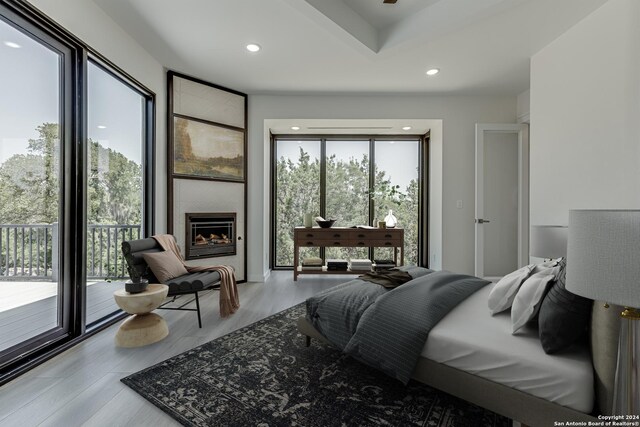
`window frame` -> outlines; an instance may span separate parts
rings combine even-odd
[[[270,168],[270,245],[269,267],[273,270],[292,270],[293,266],[276,265],[276,206],[275,202],[277,191],[277,141],[320,141],[320,215],[326,211],[326,141],[369,141],[369,187],[373,188],[374,183],[375,159],[375,141],[416,141],[418,145],[418,181],[419,185],[418,222],[418,264],[425,267],[429,266],[428,250],[428,159],[430,131],[423,135],[382,135],[360,134],[270,134],[271,163]],[[369,225],[373,219],[375,214],[375,203],[369,202]],[[324,257],[324,251],[321,247],[321,257]]]
[[[143,152],[142,159],[143,181],[143,189],[142,236],[148,237],[154,234],[155,226],[155,219],[153,214],[155,203],[155,142],[155,94],[146,88],[101,55],[91,49],[87,55],[86,66],[87,72],[89,62],[144,98],[143,125]],[[113,318],[119,319],[122,315],[122,311],[118,310],[108,315],[94,321],[89,324],[86,323],[86,294],[82,309],[82,317],[85,321],[83,330],[108,326],[113,323]],[[87,228],[86,205],[88,201],[87,195],[87,171],[88,153],[85,149],[83,155],[84,185],[85,211],[84,234]],[[87,84],[84,85],[86,106],[83,119],[87,130],[89,99],[87,91]],[[86,260],[87,248],[84,249],[84,268],[82,272],[86,272]],[[86,293],[86,273],[83,276],[83,292]],[[87,148],[88,136],[88,129],[84,147]],[[83,239],[86,243],[86,234]],[[84,81],[88,82],[88,76]]]
[[[99,66],[123,83],[142,95],[145,100],[144,129],[143,181],[144,195],[142,227],[146,236],[154,234],[155,179],[156,95],[133,77],[25,0],[0,0],[0,20],[44,44],[63,55],[60,82],[60,139],[61,143],[60,186],[60,237],[59,241],[60,265],[59,294],[61,301],[59,315],[60,328],[34,337],[0,353],[0,386],[127,316],[124,312],[120,311],[94,322],[87,329],[86,318],[86,259],[87,195],[87,144],[88,140],[87,123],[87,72],[89,60]]]

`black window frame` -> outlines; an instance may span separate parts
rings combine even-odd
[[[145,121],[142,126],[143,131],[144,149],[142,158],[143,178],[143,197],[142,229],[144,237],[149,237],[154,234],[155,226],[155,218],[153,214],[155,199],[155,142],[155,95],[116,66],[91,49],[88,53],[86,63],[88,71],[88,63],[92,64],[144,98],[144,109],[143,116]],[[96,320],[85,326],[90,330],[104,325],[108,326],[112,323],[111,319],[115,316],[121,317],[122,311],[118,310],[113,313]],[[88,160],[88,154],[85,149],[84,158],[85,182],[86,180],[86,168]],[[86,123],[89,99],[87,94],[84,98],[87,104],[84,119]],[[83,289],[86,293],[86,275],[85,273]],[[83,317],[86,321],[86,305],[83,309]],[[86,272],[86,255],[84,260]],[[85,184],[85,200],[86,198],[86,182]],[[84,231],[86,234],[86,218]],[[86,241],[86,235],[82,241]],[[86,140],[88,141],[88,131]],[[85,247],[85,256],[87,251]]]
[[[147,237],[155,232],[155,161],[156,95],[133,77],[26,1],[22,0],[0,0],[0,20],[57,51],[64,54],[60,82],[62,95],[60,101],[61,122],[59,127],[61,136],[59,247],[60,259],[59,293],[61,300],[59,314],[60,327],[25,341],[20,345],[0,352],[0,386],[127,316],[123,311],[117,311],[87,326],[86,321],[86,274],[87,176],[86,166],[87,158],[87,72],[89,60],[143,96],[145,100],[144,130],[143,181],[144,194],[143,229]]]
[[[418,242],[418,264],[425,267],[429,267],[428,252],[428,199],[429,177],[428,171],[430,131],[423,135],[376,135],[366,134],[362,135],[350,134],[274,134],[270,133],[270,240],[269,268],[273,270],[292,270],[293,266],[276,265],[276,208],[275,199],[277,192],[277,141],[281,140],[292,141],[320,141],[320,215],[324,215],[326,211],[326,141],[369,141],[369,186],[373,189],[374,182],[375,160],[375,141],[418,141],[419,153],[418,167],[419,171]],[[372,225],[375,213],[375,203],[370,201],[369,206],[369,225]],[[324,260],[324,249],[320,249],[321,256]]]

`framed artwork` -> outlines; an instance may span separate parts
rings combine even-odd
[[[245,182],[246,173],[245,168],[245,133],[244,129],[234,127],[176,114],[173,114],[173,175],[176,177],[241,182]]]

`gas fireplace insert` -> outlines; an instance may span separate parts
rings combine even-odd
[[[236,213],[186,213],[186,220],[185,224],[186,234],[185,244],[186,254],[186,259],[194,259],[223,256],[236,255]]]

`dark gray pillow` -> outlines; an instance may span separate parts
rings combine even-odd
[[[560,261],[560,271],[556,281],[543,300],[540,308],[538,320],[539,330],[539,335],[544,351],[549,355],[566,349],[577,343],[584,342],[587,336],[593,300],[576,295],[566,290],[565,286],[566,276],[566,260]]]

